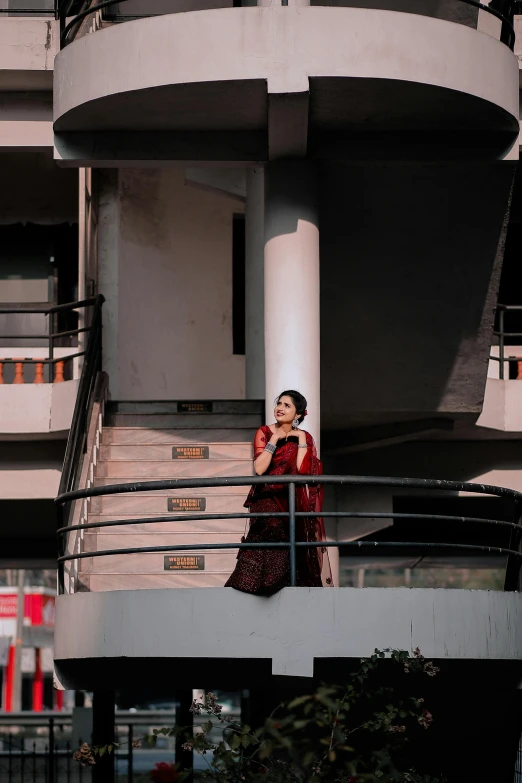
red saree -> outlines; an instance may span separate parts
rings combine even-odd
[[[259,595],[270,595],[290,584],[289,563],[289,550],[285,548],[269,549],[253,549],[243,548],[238,552],[236,568],[225,585],[241,591]],[[298,438],[292,435],[285,441],[279,441],[266,475],[322,475],[322,464],[318,458],[312,435],[306,433],[308,447],[300,469],[297,469]],[[297,585],[311,587],[333,586],[326,546],[297,549]],[[288,512],[288,485],[275,484],[253,485],[244,504],[252,513]],[[273,517],[251,517],[247,536],[242,538],[243,543],[284,542],[289,540],[288,519]],[[296,511],[321,512],[324,490],[321,485],[296,485]],[[326,540],[324,525],[322,518],[298,517],[296,521],[296,540],[317,542]],[[263,450],[273,434],[267,425],[257,431],[254,442],[254,460]]]

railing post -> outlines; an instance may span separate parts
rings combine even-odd
[[[504,380],[504,309],[501,307],[499,311],[499,379]]]
[[[133,743],[134,739],[133,734],[133,724],[129,722],[128,729],[128,783],[134,783],[133,766]]]
[[[65,563],[61,561],[58,564],[58,594],[61,595],[65,593],[65,582],[64,575]],[[57,511],[57,517],[58,529],[65,526],[64,522],[66,517],[65,508],[64,503],[59,503]],[[65,534],[59,534],[57,543],[58,555],[61,558],[65,553],[66,543]]]
[[[33,382],[35,384],[40,384],[44,383],[44,374],[43,376],[44,362],[35,362],[35,376]]]
[[[61,361],[57,361],[53,364],[55,365],[54,379],[54,383],[64,382],[64,366],[65,362]]]
[[[296,586],[297,581],[296,564],[296,545],[295,547],[296,537],[295,498],[295,483],[290,483],[288,488],[289,502],[289,533],[290,549],[289,553],[290,567],[290,586]]]
[[[49,768],[48,783],[55,783],[55,756],[54,733],[54,718],[51,717],[49,720]]]
[[[521,565],[520,558],[508,554],[505,577],[504,590],[512,592],[519,590],[520,584],[520,573]],[[508,549],[519,552],[520,548],[520,541],[522,532],[521,525],[522,509],[519,501],[515,499],[514,503],[513,522],[518,526],[516,530],[512,529],[510,537]]]
[[[177,729],[182,727],[191,733],[192,731],[194,714],[191,709],[193,698],[193,691],[186,689],[175,692],[176,699],[180,701],[176,708],[175,721]],[[175,760],[176,764],[185,775],[185,779],[188,783],[192,783],[194,770],[193,767],[194,761],[193,750],[184,749],[183,746],[187,739],[181,732],[176,735],[175,744]]]
[[[53,332],[54,320],[54,313],[50,312],[48,313],[49,323],[48,321],[49,344],[48,350],[49,368],[49,382],[52,383],[53,381],[54,368],[53,364],[54,354]]]
[[[24,360],[16,358],[15,361],[15,374],[13,384],[25,384],[24,375]]]

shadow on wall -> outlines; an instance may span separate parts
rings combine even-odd
[[[466,4],[460,0],[311,0],[311,6],[318,6],[353,7],[395,11],[397,12],[414,13],[457,23],[476,28],[478,15],[478,9]]]
[[[347,166],[337,164],[323,168],[321,182],[321,372],[323,425],[326,429],[385,420],[386,414],[405,415],[439,412],[476,416],[482,406],[503,252],[506,215],[514,169],[508,163],[487,165]]]

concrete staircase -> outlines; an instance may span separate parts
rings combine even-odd
[[[107,402],[98,460],[95,469],[94,486],[167,478],[193,478],[252,475],[252,444],[255,431],[262,423],[263,404],[255,401],[218,401],[210,403],[142,402]],[[237,550],[130,554],[80,560],[80,581],[84,590],[96,591],[174,587],[199,587],[222,586],[234,568]],[[241,512],[248,488],[223,488],[132,493],[93,498],[89,505],[88,522],[94,522],[166,515],[174,517],[189,513]],[[82,551],[98,551],[111,549],[173,544],[238,542],[245,531],[246,519],[192,522],[176,521],[116,526],[84,534]],[[178,560],[195,555],[203,556],[193,560]]]

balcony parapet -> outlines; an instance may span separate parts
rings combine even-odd
[[[172,667],[177,659],[206,659],[206,667],[212,661],[232,659],[237,665],[243,660],[254,662],[271,661],[272,674],[289,676],[312,677],[317,659],[348,659],[371,655],[376,648],[393,647],[412,651],[418,646],[428,658],[467,660],[519,660],[522,656],[522,594],[484,591],[392,588],[286,588],[270,598],[246,595],[229,588],[189,589],[179,590],[133,590],[58,596],[55,633],[55,656],[58,675],[66,687],[87,686],[94,670],[100,672],[97,663],[114,670],[125,658],[130,666],[142,662],[147,667],[152,659],[169,660]]]
[[[0,42],[0,90],[31,91],[52,90],[54,59],[59,49],[59,26],[51,9],[42,12],[42,16],[26,14],[19,16],[8,16],[5,9],[0,9]],[[15,12],[11,9],[10,14]]]
[[[504,158],[518,135],[518,62],[512,51],[498,39],[465,25],[413,13],[356,7],[268,7],[208,9],[149,17],[107,27],[77,39],[59,53],[56,60],[54,120],[56,157],[65,165],[122,165],[171,159],[252,162],[291,156],[375,158],[376,149],[386,158],[401,157]]]

